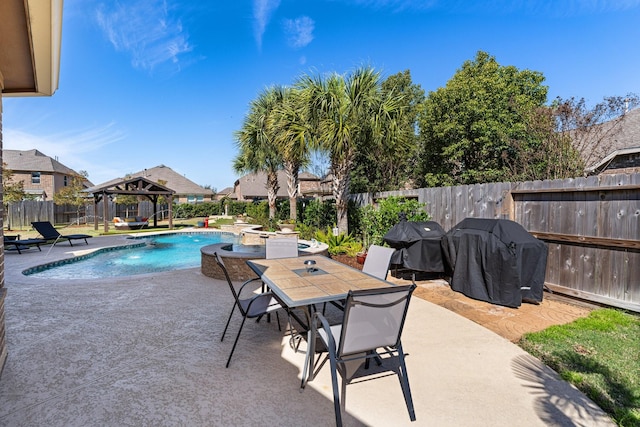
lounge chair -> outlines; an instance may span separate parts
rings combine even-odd
[[[20,240],[18,236],[4,236],[4,244],[5,250],[10,250],[15,249],[20,255],[22,252],[22,250],[28,249],[35,245],[41,252],[40,244],[44,244],[48,241],[41,239],[28,239]]]
[[[63,235],[58,232],[49,221],[43,221],[41,222],[33,222],[31,223],[34,229],[41,235],[44,240],[49,241],[53,240],[54,245],[61,240],[67,240],[73,247],[72,240],[84,240],[88,246],[87,238],[93,237],[86,234],[77,234]]]

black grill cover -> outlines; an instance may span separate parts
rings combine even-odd
[[[453,290],[458,291],[472,298],[511,307],[519,307],[523,300],[530,302],[538,302],[542,300],[547,257],[547,245],[532,236],[519,224],[510,220],[466,218],[447,233],[442,240],[443,253],[449,268],[452,270],[451,286]]]
[[[443,229],[438,223],[433,221],[417,222],[411,222],[406,220],[406,218],[401,218],[400,222],[393,227],[384,235],[383,240],[391,247],[397,249],[390,260],[392,264],[402,265],[405,268],[418,271],[427,272],[444,272],[444,267],[441,244],[441,240],[445,233]]]

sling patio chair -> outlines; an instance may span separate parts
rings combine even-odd
[[[265,315],[282,308],[282,307],[274,298],[272,292],[252,293],[250,297],[245,298],[241,298],[243,290],[248,285],[261,279],[259,278],[251,279],[243,283],[237,291],[234,286],[222,259],[216,251],[214,254],[216,262],[223,272],[227,281],[234,298],[234,304],[230,314],[221,338],[221,343],[223,340],[237,306],[242,317],[242,321],[226,364],[227,369],[228,368],[237,344],[245,322],[247,318],[255,318],[258,320]],[[281,330],[278,313],[276,312],[277,321],[279,330]]]
[[[315,372],[319,371],[328,359],[330,364],[336,422],[337,426],[343,425],[341,412],[344,408],[346,386],[355,380],[366,381],[377,375],[391,371],[398,375],[411,422],[416,420],[415,413],[406,370],[405,357],[401,342],[401,336],[411,296],[416,284],[401,286],[394,286],[369,290],[350,291],[347,297],[342,322],[331,327],[326,318],[319,312],[314,313],[309,340],[309,345],[301,383],[302,388],[313,379]],[[314,363],[316,340],[323,345],[328,354],[316,368]],[[342,376],[342,391],[338,392],[337,372]],[[374,360],[378,366],[370,369],[369,363],[370,359]],[[342,395],[342,406],[339,400]]]
[[[387,276],[390,264],[391,258],[396,249],[392,248],[376,245],[371,245],[368,251],[362,271],[381,279],[385,280]]]
[[[392,248],[377,245],[371,245],[367,252],[367,256],[363,265],[362,272],[369,274],[380,279],[386,280],[386,279],[390,265],[391,258],[396,249]],[[332,304],[342,310],[344,305],[344,300],[340,301],[333,301]],[[323,315],[326,311],[326,302],[323,307]]]
[[[265,240],[266,251],[265,253],[266,259],[272,259],[294,257],[298,257],[298,241],[297,237],[288,238],[269,238]]]
[[[54,245],[61,240],[67,240],[73,247],[72,240],[84,240],[87,245],[88,245],[87,239],[92,237],[91,235],[83,234],[77,234],[63,235],[59,233],[49,221],[43,221],[39,222],[33,222],[31,223],[34,229],[41,235],[44,240],[49,241],[53,240]]]

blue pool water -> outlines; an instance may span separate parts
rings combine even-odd
[[[238,237],[231,233],[213,233],[178,233],[143,237],[132,239],[127,248],[115,248],[103,249],[91,254],[39,266],[25,271],[26,276],[52,279],[91,279],[124,276],[196,267],[200,266],[201,258],[200,247],[218,243],[238,243]]]

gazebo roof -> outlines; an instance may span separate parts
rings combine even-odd
[[[149,196],[154,195],[171,195],[175,194],[175,191],[143,177],[136,177],[109,184],[107,186],[99,187],[94,187],[86,189],[85,191],[94,195],[109,195],[113,194],[130,195],[145,195]]]

